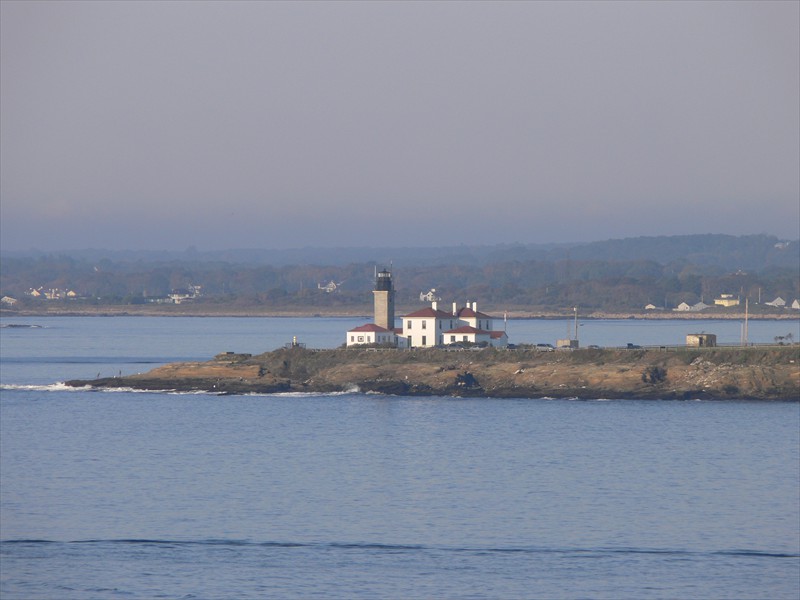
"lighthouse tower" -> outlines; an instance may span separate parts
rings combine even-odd
[[[393,330],[395,321],[395,292],[393,286],[391,272],[385,268],[378,273],[376,267],[376,273],[375,288],[373,292],[374,298],[374,324],[389,330]]]

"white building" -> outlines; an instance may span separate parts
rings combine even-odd
[[[407,347],[430,347],[444,344],[444,332],[452,329],[458,325],[458,317],[453,314],[439,310],[435,301],[431,306],[411,313],[402,317],[402,330],[401,335],[406,338]]]
[[[786,303],[781,297],[777,297],[776,299],[770,302],[765,302],[765,304],[770,306],[777,307],[785,307]]]
[[[673,311],[680,312],[699,312],[709,307],[710,306],[701,301],[691,306],[684,302],[680,303]]]
[[[420,292],[420,301],[425,302],[433,302],[441,300],[441,298],[437,297],[435,292],[436,292],[435,288],[431,288],[427,293]]]
[[[396,334],[392,331],[374,324],[366,324],[348,331],[347,336],[348,336],[347,345],[376,344],[387,344],[396,345]]]
[[[459,309],[455,302],[450,312],[439,309],[437,301],[433,301],[431,306],[413,312],[402,317],[400,327],[391,329],[375,324],[366,324],[350,330],[346,333],[346,346],[387,343],[402,348],[422,348],[440,346],[457,343],[469,343],[503,347],[509,345],[506,332],[493,330],[494,318],[477,310],[477,303],[470,303]],[[375,314],[376,322],[385,313],[391,314],[391,321],[394,322],[393,307],[388,305],[393,297],[393,289],[390,272],[383,271],[376,275],[376,291],[382,291],[383,295],[376,295]]]

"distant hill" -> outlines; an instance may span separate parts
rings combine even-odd
[[[771,267],[800,268],[800,246],[797,240],[787,242],[766,234],[739,236],[716,234],[624,238],[586,243],[469,245],[430,247],[350,247],[338,248],[310,247],[286,249],[234,249],[219,251],[202,251],[192,248],[182,251],[136,250],[115,251],[96,249],[44,252],[34,250],[4,253],[7,258],[38,258],[48,256],[64,256],[80,261],[97,262],[103,260],[122,263],[179,263],[183,264],[224,263],[235,265],[268,265],[276,267],[299,265],[341,266],[354,263],[375,262],[379,264],[395,263],[406,267],[460,265],[482,265],[512,261],[547,261],[572,260],[617,261],[646,260],[665,265],[676,262],[683,262],[701,266],[715,266],[728,270],[760,270]]]
[[[634,260],[651,260],[664,265],[680,261],[700,266],[717,266],[727,270],[762,270],[769,267],[797,267],[800,263],[800,247],[797,242],[784,242],[773,236],[763,235],[737,236],[708,234],[696,235],[631,238],[592,243],[574,247],[569,250],[570,258],[613,261]]]
[[[494,306],[557,310],[574,306],[609,311],[642,309],[648,304],[667,309],[685,303],[691,306],[727,293],[759,303],[780,297],[789,303],[800,297],[800,243],[766,235],[738,236],[706,235],[644,237],[579,244],[537,244],[471,245],[425,248],[310,248],[279,250],[237,250],[205,252],[192,249],[182,252],[85,250],[62,253],[8,253],[0,257],[0,294],[20,301],[18,307],[42,306],[51,297],[62,303],[141,304],[184,293],[189,288],[201,290],[192,302],[229,306],[301,307],[332,311],[339,307],[369,306],[375,267],[393,264],[399,303],[416,304],[420,295],[433,288],[446,301],[473,299]],[[325,292],[328,283],[336,282],[335,293]]]

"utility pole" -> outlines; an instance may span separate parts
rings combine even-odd
[[[577,342],[578,338],[578,308],[574,306],[574,338]]]
[[[742,345],[747,347],[748,343],[748,329],[749,307],[749,300],[747,297],[745,300],[745,317],[743,326],[742,337]]]

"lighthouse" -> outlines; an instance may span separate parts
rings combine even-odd
[[[394,298],[395,292],[393,286],[391,271],[384,269],[378,273],[376,268],[374,298],[374,324],[389,330],[394,330],[395,317]]]

